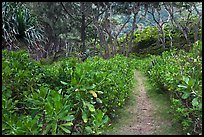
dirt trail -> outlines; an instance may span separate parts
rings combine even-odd
[[[154,87],[151,87],[151,85],[148,85],[148,81],[144,75],[139,71],[136,70],[134,74],[134,75],[136,82],[133,90],[125,106],[122,108],[118,110],[118,115],[115,119],[110,127],[104,134],[109,135],[165,135],[179,135],[183,134],[180,128],[181,126],[178,124],[173,123],[171,115],[168,111],[170,108],[170,103],[168,99],[168,97],[163,94],[157,93]]]
[[[137,86],[135,90],[139,91],[139,96],[138,94],[136,101],[137,99],[137,104],[135,112],[137,117],[137,120],[130,129],[134,131],[133,134],[141,134],[143,135],[152,134],[154,129],[153,125],[153,109],[152,104],[148,98],[146,94],[146,91],[144,85],[144,80],[139,71],[135,71],[135,79],[138,81]]]
[[[135,87],[133,91],[132,98],[134,98],[136,99],[125,111],[127,111],[128,115],[126,120],[121,122],[117,124],[120,125],[117,130],[118,131],[113,131],[110,133],[107,134],[127,135],[149,135],[153,134],[154,130],[155,130],[154,126],[153,115],[153,107],[151,102],[146,94],[146,92],[144,84],[144,78],[140,72],[141,71],[135,71],[135,73],[134,75],[137,82]]]

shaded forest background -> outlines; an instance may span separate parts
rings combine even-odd
[[[105,58],[109,58],[119,53],[127,56],[131,53],[139,53],[144,54],[148,53],[155,54],[159,54],[163,51],[175,47],[184,48],[189,51],[191,43],[201,39],[202,9],[201,3],[197,2],[124,2],[43,2],[2,2],[2,16],[3,22],[2,26],[3,34],[2,33],[3,41],[2,48],[4,49],[13,50],[26,49],[35,60],[46,59],[55,60],[59,57],[79,56],[83,58],[90,56],[100,55]]]

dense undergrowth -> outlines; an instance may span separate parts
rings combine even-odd
[[[163,52],[161,56],[150,55],[150,56],[142,59],[140,58],[133,58],[136,68],[146,73],[149,77],[152,82],[157,87],[161,88],[164,93],[168,94],[172,102],[172,115],[174,115],[174,121],[181,122],[183,130],[188,134],[202,134],[202,43],[199,41],[192,45],[192,49],[188,52],[181,50],[171,49],[173,50]]]
[[[5,50],[3,51],[2,68],[2,134],[73,134],[101,134],[102,129],[107,125],[111,117],[114,117],[115,111],[118,107],[122,107],[128,95],[133,82],[133,70],[127,58],[119,55],[109,60],[105,60],[98,57],[87,59],[86,62],[80,62],[75,58],[61,60],[50,65],[43,65],[36,61],[30,59],[28,55],[25,51],[15,52],[9,52]]]
[[[199,41],[193,44],[192,49],[188,52],[181,50],[172,49],[172,50],[163,52],[161,56],[151,55],[145,58],[133,56],[128,58],[118,55],[108,60],[97,57],[88,58],[84,63],[75,58],[64,59],[49,65],[44,65],[39,62],[30,59],[28,54],[24,51],[14,52],[3,51],[2,66],[2,134],[66,134],[70,135],[79,134],[101,134],[103,130],[114,116],[117,108],[124,105],[133,85],[133,73],[134,69],[138,69],[146,73],[154,85],[161,88],[164,93],[168,94],[172,102],[172,113],[177,122],[181,122],[183,130],[188,134],[202,134],[202,43]]]

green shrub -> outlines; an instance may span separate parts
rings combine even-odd
[[[104,127],[106,127],[111,118],[115,116],[115,110],[119,107],[123,106],[132,86],[133,80],[133,69],[131,64],[126,57],[118,55],[109,60],[105,60],[99,57],[88,58],[85,62],[81,63],[75,58],[65,59],[54,63],[50,65],[43,65],[40,63],[29,58],[28,54],[24,51],[16,52],[9,52],[5,50],[3,51],[2,68],[3,71],[2,76],[2,131],[3,134],[44,134],[73,134],[101,134]]]
[[[156,64],[148,71],[149,75],[152,80],[157,82],[158,85],[167,89],[171,98],[173,103],[172,108],[176,111],[175,116],[175,120],[181,121],[184,131],[191,134],[200,134],[202,130],[202,58],[201,54],[202,48],[202,44],[199,40],[197,43],[193,44],[193,47],[190,52],[186,52],[182,50],[174,50],[163,52],[161,57],[156,58]]]

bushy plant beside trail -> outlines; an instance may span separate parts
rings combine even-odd
[[[3,49],[2,66],[2,134],[12,134],[16,135],[23,134],[31,134],[36,135],[43,134],[65,134],[69,135],[80,134],[101,134],[104,127],[107,126],[111,118],[115,116],[115,111],[118,107],[122,107],[129,94],[133,84],[133,69],[130,62],[126,57],[117,55],[117,56],[109,60],[105,60],[101,58],[97,57],[87,59],[84,63],[80,62],[75,58],[65,59],[50,65],[43,65],[36,61],[30,59],[28,54],[24,51],[16,52],[9,52]]]
[[[168,94],[172,102],[172,107],[174,114],[175,120],[181,122],[184,131],[188,134],[202,134],[202,42],[198,41],[192,45],[192,49],[188,52],[181,50],[171,49],[173,50],[163,52],[161,56],[153,56],[151,55],[147,57],[142,59],[133,57],[132,61],[136,68],[142,71],[147,74],[152,82],[157,84],[154,86],[161,88],[163,92]]]

